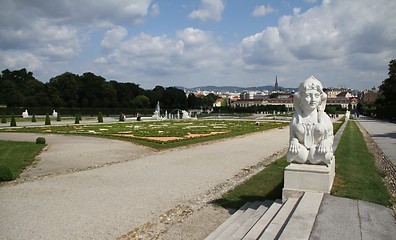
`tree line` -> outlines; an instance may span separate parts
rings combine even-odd
[[[55,108],[59,107],[66,108],[121,108],[142,109],[155,108],[158,101],[163,109],[184,109],[207,108],[211,107],[218,96],[212,94],[202,97],[198,97],[193,94],[186,95],[183,90],[173,87],[167,87],[157,86],[151,90],[142,89],[138,84],[132,83],[118,82],[114,80],[107,81],[106,79],[91,72],[87,72],[80,75],[68,72],[59,75],[52,78],[46,83],[41,82],[34,77],[32,72],[23,69],[11,71],[8,68],[2,71],[0,77],[0,104],[7,105],[7,107],[51,107]]]

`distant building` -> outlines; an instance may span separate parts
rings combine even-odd
[[[375,103],[376,100],[380,94],[380,92],[375,90],[365,90],[367,91],[363,91],[362,94],[361,101],[365,104],[370,104]]]

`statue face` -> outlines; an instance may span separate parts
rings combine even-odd
[[[316,109],[318,106],[320,102],[320,98],[321,98],[320,94],[317,90],[313,89],[311,89],[306,91],[301,95],[302,97],[302,105],[306,108],[312,110]]]

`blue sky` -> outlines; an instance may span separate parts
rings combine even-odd
[[[33,72],[36,78],[44,82],[67,71],[79,74],[90,71],[107,79],[135,83],[148,90],[158,85],[192,87],[210,85],[222,86],[233,85],[245,87],[264,85],[273,85],[277,74],[280,86],[297,87],[300,82],[313,75],[327,87],[347,87],[361,90],[379,86],[387,76],[389,61],[396,58],[396,0],[358,0],[354,1],[334,0],[281,0],[277,1],[241,0],[105,0],[98,1],[83,0],[1,0],[0,5],[0,70],[25,68]]]

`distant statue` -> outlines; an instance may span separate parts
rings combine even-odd
[[[53,117],[57,117],[58,115],[58,114],[54,109],[52,115]]]
[[[288,162],[319,164],[324,164],[329,165],[333,158],[333,126],[330,118],[324,111],[326,106],[327,94],[323,92],[323,88],[321,82],[312,76],[300,84],[298,91],[294,96],[293,103],[295,111],[290,124],[290,144],[287,155],[286,155]]]
[[[191,117],[190,118],[189,114],[186,110],[182,110],[182,119],[190,119]]]
[[[350,112],[348,109],[345,114],[345,121],[348,121],[350,117]]]
[[[28,118],[29,116],[28,111],[26,108],[24,112],[22,112],[22,117],[24,118]]]

